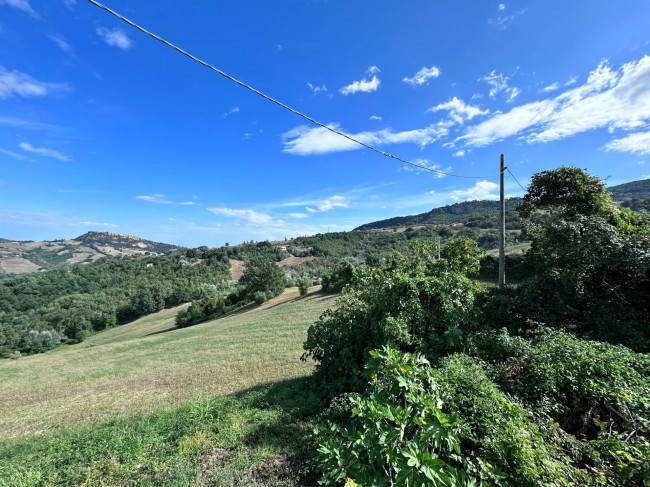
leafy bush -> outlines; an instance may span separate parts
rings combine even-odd
[[[316,324],[309,327],[303,360],[310,358],[316,361],[318,374],[336,389],[343,391],[362,386],[360,375],[370,351],[386,345],[408,352],[417,351],[434,356],[462,348],[466,332],[475,328],[479,318],[473,302],[479,285],[467,276],[476,269],[481,251],[473,241],[450,242],[444,260],[434,260],[438,250],[431,244],[419,244],[411,260],[396,254],[385,267],[360,270],[350,285],[345,289],[336,309],[326,311]]]
[[[532,422],[528,411],[501,391],[484,373],[481,363],[463,354],[457,354],[443,360],[439,369],[433,369],[424,357],[401,353],[386,348],[371,353],[367,371],[370,381],[365,392],[346,396],[352,408],[352,417],[347,424],[331,423],[314,431],[319,444],[316,465],[323,474],[322,484],[335,486],[347,479],[350,485],[397,486],[419,486],[512,485],[522,486],[573,485],[583,483],[586,479],[563,452],[551,426],[546,432]]]
[[[523,359],[510,359],[500,370],[500,380],[506,389],[519,397],[535,411],[556,421],[564,431],[587,443],[582,448],[583,462],[602,471],[613,471],[620,485],[633,485],[650,480],[650,447],[648,435],[650,431],[650,356],[633,352],[625,347],[578,339],[566,333],[546,331],[533,341],[533,345]]]
[[[331,422],[326,427],[315,429],[314,433],[319,441],[317,466],[323,473],[321,483],[325,485],[340,485],[347,479],[349,485],[373,486],[466,485],[466,477],[461,460],[458,433],[460,429],[457,415],[444,413],[435,375],[425,359],[385,349],[371,353],[372,359],[369,365],[372,381],[366,393],[349,395],[354,420],[347,428]]]
[[[267,301],[267,294],[263,291],[258,291],[254,293],[254,299],[255,303],[259,305],[262,304]]]
[[[302,296],[306,295],[312,283],[311,279],[307,276],[301,276],[301,277],[297,279],[297,285],[299,290],[300,296]]]
[[[355,268],[348,260],[340,263],[333,269],[325,274],[322,279],[322,288],[324,292],[331,293],[338,293],[342,291],[342,289],[352,281],[355,275]]]

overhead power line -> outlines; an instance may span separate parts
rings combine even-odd
[[[248,90],[305,119],[327,130],[386,157],[391,158],[411,166],[427,171],[447,176],[469,179],[482,179],[485,177],[460,175],[431,168],[399,157],[376,148],[322,123],[302,113],[267,95],[245,83],[233,77],[162,38],[140,26],[111,9],[94,0],[86,0],[90,3],[100,8],[145,34],[162,43],[209,69]]]
[[[507,168],[506,169],[508,172],[517,183],[522,189],[525,192],[527,192],[526,188],[522,185],[521,184],[510,170],[511,169]]]

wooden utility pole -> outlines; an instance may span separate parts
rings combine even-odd
[[[440,253],[441,245],[441,238],[439,237],[437,237],[437,244],[438,250],[437,254],[437,258],[439,261],[441,257]]]
[[[504,165],[504,154],[501,154],[500,159],[500,221],[499,244],[499,289],[503,289],[505,285],[505,237],[506,233],[505,226],[505,210],[504,187],[504,173],[506,168]]]

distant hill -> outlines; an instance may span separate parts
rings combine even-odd
[[[354,230],[375,230],[393,228],[415,227],[426,225],[448,225],[459,224],[472,226],[487,219],[496,221],[499,209],[499,202],[495,200],[474,200],[435,208],[428,212],[414,215],[395,217],[365,224]],[[650,179],[645,179],[614,186],[608,188],[614,200],[620,202],[631,200],[644,200],[650,198]],[[515,212],[515,206],[520,202],[522,198],[511,198],[506,201],[506,212]]]
[[[474,200],[435,208],[428,212],[419,214],[400,217],[395,217],[366,224],[354,229],[357,230],[365,230],[406,227],[412,227],[426,225],[435,225],[470,224],[487,219],[495,219],[498,214],[499,208],[499,202],[491,200]],[[506,212],[513,212],[516,206],[521,200],[521,198],[511,198],[506,201]]]
[[[650,179],[645,179],[613,186],[608,188],[611,193],[614,200],[619,201],[623,201],[631,199],[650,199]]]
[[[13,241],[5,239],[0,239],[0,267],[1,273],[12,274],[19,274],[35,272],[82,263],[92,262],[104,256],[131,255],[160,254],[179,250],[177,246],[147,240],[134,236],[104,232],[88,232],[74,239],[37,242],[33,241]]]

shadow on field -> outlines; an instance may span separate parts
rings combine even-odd
[[[316,378],[312,376],[286,380],[249,389],[233,395],[238,399],[248,402],[251,407],[261,410],[272,410],[281,411],[274,418],[252,424],[242,441],[246,448],[268,450],[283,453],[268,458],[278,463],[279,458],[285,465],[280,467],[281,471],[271,472],[271,476],[279,480],[286,475],[293,477],[293,481],[302,486],[318,486],[318,477],[314,471],[312,463],[317,450],[317,445],[310,434],[315,424],[321,421],[328,402]]]

